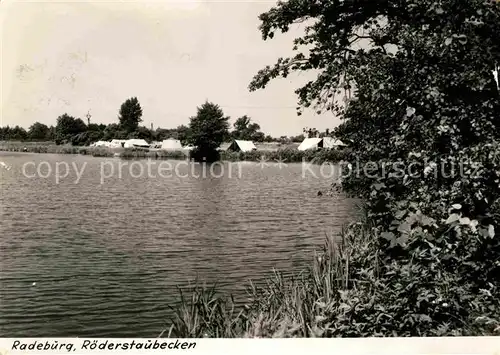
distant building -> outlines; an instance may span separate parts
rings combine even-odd
[[[253,142],[251,141],[239,140],[235,140],[229,145],[230,146],[226,149],[230,151],[235,151],[240,152],[238,151],[245,152],[249,152],[257,149]]]
[[[179,151],[183,149],[182,145],[180,141],[181,140],[173,139],[166,139],[168,140],[163,140],[161,144],[161,148],[162,150]]]
[[[328,148],[336,148],[343,147],[344,145],[340,140],[330,137],[324,137],[322,138],[307,138],[301,143],[297,149],[300,151],[311,150],[309,149]]]

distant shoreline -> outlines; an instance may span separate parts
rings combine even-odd
[[[166,160],[185,160],[189,159],[189,151],[153,149],[141,148],[118,148],[96,147],[64,145],[58,145],[48,142],[37,143],[31,142],[0,142],[0,151],[28,153],[47,154],[87,155],[95,157],[106,157],[110,158],[115,157],[121,159],[143,159]],[[245,152],[221,151],[221,161],[274,161],[278,160],[288,163],[300,163],[305,161],[315,164],[321,164],[326,162],[335,163],[339,162],[345,158],[346,150],[326,149],[300,151],[295,148],[286,147],[273,150],[256,150],[249,152]]]

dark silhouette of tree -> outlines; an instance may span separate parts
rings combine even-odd
[[[190,128],[184,125],[181,125],[176,128],[176,132],[177,134],[176,139],[179,139],[181,142],[181,144],[185,145],[188,143],[190,136]]]
[[[301,135],[295,136],[290,138],[292,142],[297,143],[298,143],[302,142],[305,138],[305,137],[302,133]]]
[[[244,115],[236,120],[234,124],[234,130],[231,134],[233,139],[246,140],[260,142],[264,141],[265,134],[260,131],[260,126],[256,123],[251,123],[251,119],[246,115]]]
[[[139,127],[139,123],[142,122],[142,116],[143,112],[140,104],[137,97],[133,97],[128,99],[121,105],[119,113],[119,123],[122,129],[129,133],[134,132]]]
[[[114,124],[110,124],[104,129],[103,134],[103,140],[107,140],[108,141],[114,139],[126,139],[128,133],[124,130],[122,128],[119,124],[113,123]]]
[[[87,127],[83,121],[79,118],[74,118],[66,113],[57,118],[56,135],[55,139],[57,144],[59,144],[71,141],[73,136],[87,131]]]
[[[132,132],[127,135],[127,138],[132,139],[143,139],[149,142],[153,141],[153,131],[152,131],[146,127],[142,126],[136,129],[136,130]]]
[[[303,133],[308,137],[306,138],[315,138],[319,136],[320,134],[320,132],[315,128],[307,128],[307,127],[303,129]]]
[[[201,106],[197,108],[197,115],[190,118],[190,124],[189,128],[190,132],[187,142],[196,148],[192,152],[192,157],[198,161],[215,161],[219,159],[218,149],[225,139],[229,134],[229,122],[228,124],[229,117],[225,117],[221,108],[217,105],[207,101]]]
[[[49,127],[39,122],[36,122],[32,125],[31,125],[28,131],[28,135],[30,140],[35,141],[45,141],[47,138],[49,134]]]

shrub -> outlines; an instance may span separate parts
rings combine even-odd
[[[388,260],[384,258],[377,232],[368,221],[350,223],[343,231],[338,239],[328,236],[322,251],[315,256],[310,267],[297,275],[286,278],[276,271],[268,280],[267,285],[259,288],[250,284],[249,290],[250,300],[247,305],[238,309],[233,298],[217,294],[214,288],[196,286],[188,290],[189,298],[181,294],[181,301],[172,318],[167,333],[169,337],[358,337],[385,336],[439,336],[498,335],[500,328],[500,310],[499,285],[491,283],[478,290],[472,282],[463,284],[459,273],[442,273],[439,268],[431,268],[421,261],[428,257],[423,251],[414,253],[415,262],[409,263],[403,260]]]

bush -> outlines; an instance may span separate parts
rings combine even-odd
[[[188,290],[189,298],[181,294],[181,301],[172,318],[167,333],[169,337],[359,337],[386,336],[445,336],[498,335],[500,330],[500,310],[499,285],[491,283],[478,291],[473,282],[463,284],[459,273],[441,273],[440,269],[427,267],[421,262],[429,255],[414,253],[415,262],[388,260],[382,256],[380,240],[368,221],[348,224],[338,239],[327,237],[323,250],[315,256],[310,268],[295,276],[286,278],[277,271],[270,277],[266,286],[258,288],[250,284],[249,290],[250,300],[241,310],[236,307],[233,298],[217,294],[214,288],[196,286]]]
[[[229,161],[258,161],[263,158],[269,161],[281,160],[287,163],[299,163],[305,161],[320,164],[326,162],[337,163],[343,160],[347,153],[347,150],[329,149],[324,149],[301,151],[294,148],[285,148],[283,149],[279,149],[275,151],[264,150],[262,151],[256,150],[249,152],[239,152],[225,151],[221,152],[221,159]]]

